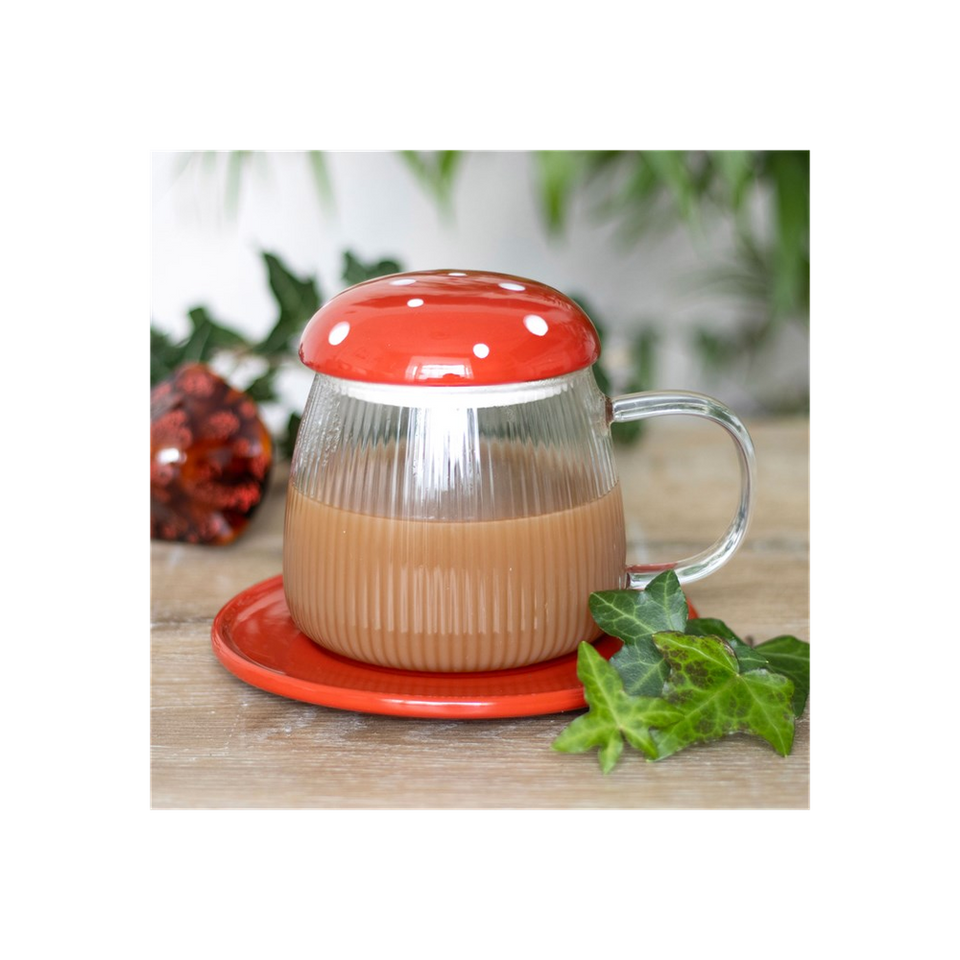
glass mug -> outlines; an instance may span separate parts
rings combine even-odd
[[[733,412],[708,397],[684,392],[647,392],[607,399],[598,388],[591,368],[601,352],[596,331],[580,307],[553,288],[520,277],[473,271],[429,271],[381,277],[344,290],[321,308],[304,329],[299,356],[315,373],[293,453],[284,527],[283,580],[286,601],[297,628],[324,648],[365,663],[418,671],[486,671],[520,667],[562,656],[600,635],[588,609],[591,591],[643,586],[667,565],[685,582],[705,577],[730,559],[745,534],[752,503],[754,452],[748,432]],[[627,566],[622,499],[610,434],[610,423],[670,414],[707,418],[728,430],[739,452],[741,487],[738,509],[728,529],[709,549],[683,560],[644,570]]]

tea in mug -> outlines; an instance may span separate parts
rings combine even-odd
[[[590,592],[624,587],[624,524],[620,485],[599,498],[573,508],[531,516],[465,521],[397,519],[348,511],[308,498],[291,484],[288,496],[284,538],[284,584],[288,606],[299,629],[324,647],[353,659],[392,668],[434,671],[483,671],[518,667],[567,654],[600,634],[587,607]]]

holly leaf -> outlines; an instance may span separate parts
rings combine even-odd
[[[792,748],[795,726],[792,700],[794,691],[793,682],[785,676],[762,669],[740,673],[736,656],[730,646],[721,638],[662,632],[654,635],[653,640],[672,670],[662,696],[680,711],[680,718],[668,727],[662,727],[654,733],[659,758],[664,758],[694,743],[716,739],[736,732],[748,732],[766,739],[779,754],[786,756]]]
[[[793,636],[783,635],[759,644],[753,649],[768,662],[770,669],[789,678],[794,684],[793,707],[795,716],[800,717],[804,710],[809,693],[809,644]]]
[[[685,631],[689,611],[687,601],[674,571],[665,571],[650,582],[644,591],[622,590],[594,592],[589,601],[591,613],[596,623],[608,634],[624,640],[624,646],[610,661],[622,678],[626,692],[632,695],[658,697],[670,670],[651,638],[659,631]]]
[[[577,718],[557,736],[552,745],[559,752],[578,753],[599,747],[598,759],[604,774],[612,770],[622,753],[625,740],[653,760],[658,754],[650,727],[674,725],[681,717],[679,710],[666,701],[654,698],[631,696],[625,692],[619,674],[597,651],[589,642],[579,644],[577,674],[584,687],[584,695],[589,711]]]
[[[685,632],[690,635],[703,636],[714,636],[726,641],[733,650],[738,662],[740,672],[743,673],[751,670],[768,668],[769,664],[765,657],[758,653],[755,648],[741,639],[720,620],[712,618],[697,618],[689,621]]]

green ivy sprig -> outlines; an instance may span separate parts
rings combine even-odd
[[[297,348],[304,327],[325,300],[315,276],[296,276],[275,253],[261,252],[267,280],[277,307],[276,320],[262,339],[252,339],[213,317],[207,307],[197,306],[188,312],[191,328],[185,339],[177,341],[151,324],[151,386],[168,377],[181,365],[190,362],[209,363],[217,358],[228,356],[237,362],[252,358],[259,358],[262,371],[248,381],[230,384],[245,392],[257,403],[279,402],[277,383],[281,371],[298,363]],[[364,262],[347,250],[343,255],[342,281],[346,287],[379,276],[402,271],[400,264],[392,259]],[[300,419],[300,411],[290,411],[283,435],[277,438],[279,449],[287,458],[291,455]]]
[[[809,645],[793,636],[780,636],[752,647],[717,619],[688,619],[688,603],[674,571],[667,571],[653,580],[644,591],[621,590],[592,593],[589,609],[603,631],[624,641],[623,647],[607,662],[591,643],[581,642],[578,652],[578,674],[589,711],[574,720],[553,742],[554,749],[571,754],[597,748],[601,771],[609,773],[619,760],[626,741],[652,761],[662,760],[693,744],[741,732],[761,737],[784,757],[792,751],[796,719],[804,712],[809,692]]]

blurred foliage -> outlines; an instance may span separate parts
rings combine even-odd
[[[711,362],[720,362],[727,353],[759,346],[783,323],[809,324],[809,151],[714,151],[533,151],[537,201],[547,232],[559,238],[568,228],[575,200],[583,199],[596,220],[614,225],[619,241],[630,249],[651,233],[683,222],[696,235],[712,214],[730,218],[736,230],[731,262],[703,278],[708,288],[736,295],[751,306],[742,331],[728,339],[714,342],[709,334],[702,340],[702,353]],[[449,208],[455,183],[468,151],[398,151],[398,156],[424,189],[443,208]],[[197,162],[212,173],[225,171],[225,206],[235,210],[245,171],[265,154],[250,151],[184,153],[184,164]],[[320,196],[332,202],[333,190],[324,151],[302,151]],[[771,198],[772,223],[756,224],[754,201],[760,194]]]
[[[344,252],[344,265],[341,279],[348,287],[377,277],[402,272],[401,264],[395,259],[383,259],[375,263],[365,264],[354,256],[351,252]]]
[[[809,151],[636,151],[538,152],[540,208],[549,232],[561,235],[569,222],[571,206],[577,196],[592,204],[592,215],[614,226],[619,241],[631,248],[650,233],[682,223],[696,235],[701,235],[708,218],[727,218],[735,228],[730,260],[697,278],[703,292],[734,298],[737,321],[732,329],[723,329],[707,315],[694,328],[690,345],[708,374],[735,377],[746,383],[788,324],[802,329],[805,337],[809,326]],[[797,397],[755,398],[770,412],[807,412],[809,401],[808,389]],[[757,222],[757,201],[768,199],[772,215],[769,223]]]
[[[268,283],[277,305],[277,318],[263,339],[252,339],[213,319],[207,307],[197,306],[188,312],[192,330],[178,342],[151,324],[151,386],[170,376],[184,362],[231,364],[237,369],[245,361],[256,359],[263,371],[244,381],[227,375],[230,385],[245,392],[258,403],[283,403],[278,388],[278,377],[285,368],[300,365],[298,353],[299,340],[305,326],[324,301],[315,276],[298,277],[274,254],[263,251],[262,256]],[[403,271],[400,262],[388,258],[366,263],[347,250],[343,255],[341,281],[348,286],[381,276]],[[651,332],[640,334],[635,343],[636,357],[635,374],[626,386],[627,391],[647,389],[651,380]],[[302,411],[286,409],[287,417],[283,430],[275,439],[281,456],[291,457]],[[613,439],[620,442],[630,442],[640,435],[642,424],[636,423],[613,424]],[[594,368],[598,384],[605,393],[611,394],[610,376],[601,360]],[[583,298],[574,298],[594,321],[602,341],[606,332]]]
[[[284,369],[299,365],[298,349],[299,339],[307,322],[325,301],[315,276],[297,277],[274,253],[262,252],[267,282],[277,305],[276,319],[263,339],[251,339],[231,328],[226,322],[213,320],[207,307],[197,306],[188,312],[191,328],[184,340],[176,341],[153,325],[150,331],[151,386],[168,377],[184,362],[233,363],[237,370],[244,361],[255,360],[258,371],[251,379],[239,381],[227,375],[231,385],[249,394],[258,404],[283,402],[278,390],[278,378]],[[342,281],[347,286],[390,273],[400,272],[400,263],[389,258],[366,264],[349,251],[343,253]],[[279,450],[287,457],[291,455],[300,419],[300,410],[290,411],[283,433],[276,438]]]
[[[609,354],[602,351],[600,359],[594,366],[595,379],[601,391],[609,397],[624,393],[639,392],[652,389],[655,373],[655,349],[659,334],[654,329],[644,328],[632,335],[629,345],[628,375],[623,383],[614,383],[608,366]],[[615,442],[629,444],[639,438],[645,427],[645,421],[630,421],[611,423],[611,436]],[[597,331],[602,346],[607,340],[607,327],[585,297],[580,294],[572,297],[590,318]]]
[[[462,157],[462,151],[438,151],[433,153],[420,151],[401,151],[400,155],[408,167],[425,188],[431,193],[442,209],[449,212],[454,179]]]
[[[265,154],[259,151],[236,150],[232,151],[190,151],[182,153],[177,174],[182,174],[188,167],[197,166],[214,181],[223,183],[222,207],[231,217],[237,213],[243,182],[253,172],[252,168],[265,160]],[[325,153],[317,150],[309,151],[290,151],[295,155],[303,157],[319,197],[328,207],[333,205],[334,196]]]
[[[731,250],[693,278],[703,292],[736,298],[738,323],[725,330],[708,315],[693,327],[690,346],[709,374],[722,374],[748,384],[788,323],[809,325],[813,303],[813,150],[809,147],[534,147],[528,151],[535,173],[535,186],[546,230],[554,236],[564,235],[575,203],[601,222],[613,225],[620,240],[629,250],[646,236],[684,224],[696,242],[719,217],[733,225]],[[147,326],[147,383],[167,377],[183,362],[256,358],[259,373],[247,383],[234,383],[260,403],[278,402],[277,378],[284,365],[295,361],[298,336],[324,299],[315,277],[297,277],[274,254],[262,253],[267,281],[278,306],[276,320],[263,340],[251,341],[201,305],[189,311],[191,331],[182,342]],[[630,327],[622,370],[609,368],[610,355],[594,368],[600,388],[608,394],[654,389],[659,328],[648,320]],[[469,147],[406,145],[394,151],[443,212],[450,212],[453,188]],[[365,263],[348,251],[343,256],[343,283],[351,285],[403,269],[395,259]],[[238,145],[231,149],[227,171],[227,209],[237,207],[242,173],[259,148]],[[323,146],[306,150],[320,198],[333,199]],[[794,411],[809,408],[809,395],[787,396],[756,398],[767,410]],[[299,424],[299,412],[293,412],[277,444],[289,456]],[[629,442],[641,434],[641,422],[613,425],[614,439]],[[769,199],[770,223],[756,224],[754,215],[760,198]],[[604,340],[606,323],[578,297]]]
[[[533,154],[537,199],[546,230],[551,236],[562,237],[570,224],[572,208],[577,201],[584,203],[593,219],[613,226],[618,241],[630,250],[651,234],[683,224],[697,237],[712,217],[728,218],[734,227],[734,242],[729,261],[697,278],[702,291],[734,298],[738,321],[733,329],[723,330],[707,315],[694,329],[690,346],[708,372],[746,380],[788,324],[806,331],[809,325],[809,151],[538,151]],[[446,151],[432,161],[420,156],[419,175],[434,196],[451,194],[453,174],[462,165]],[[633,380],[652,386],[651,375],[656,339],[655,328],[648,322],[634,335],[630,353],[640,358]],[[756,398],[770,411],[807,412],[808,392],[796,397]],[[757,223],[757,201],[768,200],[772,215],[769,223]],[[647,341],[642,351],[637,344],[642,338]]]
[[[732,214],[739,253],[746,259],[751,279],[762,270],[769,280],[763,291],[771,317],[806,319],[809,303],[809,151],[687,151],[573,152],[538,152],[540,206],[549,231],[560,234],[566,226],[574,195],[588,188],[596,198],[594,214],[616,225],[622,242],[635,243],[650,230],[679,220],[698,231],[709,211]],[[766,238],[750,216],[749,200],[756,190],[768,190],[773,196],[774,221]],[[751,285],[751,294],[762,292]]]

